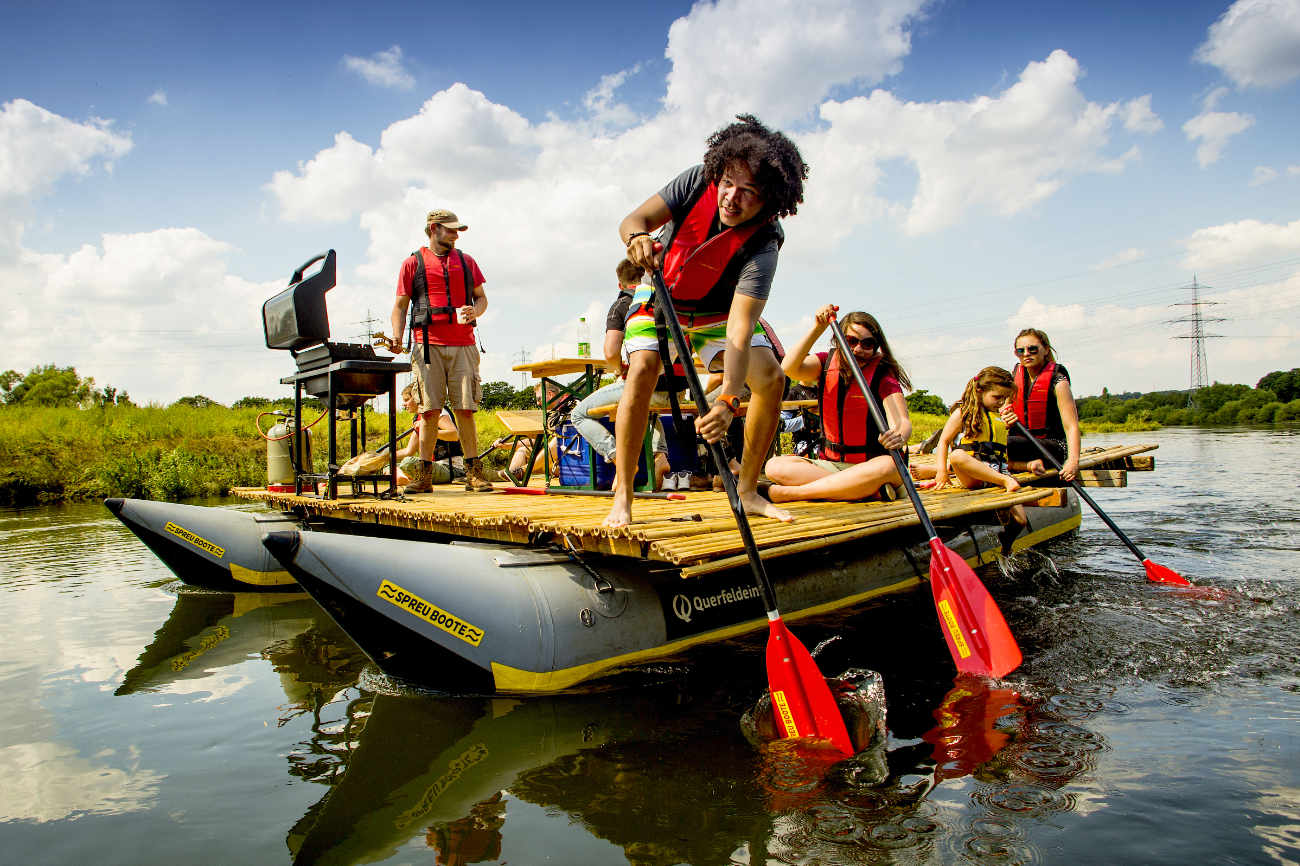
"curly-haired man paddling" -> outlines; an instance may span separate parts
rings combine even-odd
[[[686,336],[708,370],[723,373],[722,394],[696,423],[697,431],[711,443],[723,437],[738,409],[741,387],[747,383],[752,391],[738,489],[745,512],[790,521],[792,516],[756,494],[757,477],[775,432],[785,378],[759,317],[766,303],[784,236],[778,218],[795,214],[809,169],[793,142],[780,132],[770,130],[751,115],[739,115],[736,121],[711,135],[702,163],[680,174],[623,219],[618,230],[630,260],[646,269],[661,268]],[[629,355],[627,386],[619,406],[616,424],[617,487],[605,525],[618,527],[631,521],[632,487],[650,399],[663,364],[656,329],[652,290],[644,286],[633,298],[625,330],[625,346]],[[658,240],[650,234],[664,226]]]

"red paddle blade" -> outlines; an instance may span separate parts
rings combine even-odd
[[[770,695],[777,728],[785,738],[806,737],[826,739],[837,749],[848,756],[854,753],[841,712],[825,680],[808,651],[788,630],[779,617],[770,621],[770,631],[766,655]]]
[[[1143,559],[1143,564],[1145,568],[1148,580],[1153,582],[1181,586],[1191,586],[1190,582],[1175,571],[1167,567],[1154,562],[1149,559]]]
[[[1015,669],[1022,660],[1021,652],[998,607],[985,587],[964,559],[946,547],[937,537],[930,539],[931,555],[931,586],[942,630],[957,668],[960,672],[1000,678]]]

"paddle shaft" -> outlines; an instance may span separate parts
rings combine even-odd
[[[760,590],[769,619],[779,615],[775,593],[756,546],[751,528],[739,497],[735,479],[731,472],[720,440],[708,444],[718,473],[721,478],[747,554],[756,583]],[[692,399],[696,406],[697,417],[702,418],[709,410],[705,393],[691,359],[692,353],[677,318],[674,304],[658,269],[651,272],[655,293],[655,302],[660,306],[683,368]],[[661,361],[666,365],[670,363],[670,359],[665,358]]]
[[[889,428],[887,419],[877,398],[870,388],[848,345],[838,321],[831,320],[830,327],[835,341],[845,360],[845,365],[851,370],[856,384],[867,400],[869,411],[878,431],[882,433]],[[898,473],[912,503],[924,530],[930,539],[937,538],[937,532],[922,503],[906,464],[898,450],[890,449],[889,453],[893,459]]]
[[[395,442],[400,442],[416,428],[413,425],[401,434],[397,436]],[[376,451],[376,454],[383,454],[390,448],[393,443],[386,443]]]
[[[1068,482],[1078,494],[1083,499],[1139,560],[1146,562],[1147,558],[1127,536],[1085,491],[1077,479],[1073,479]],[[1040,440],[1031,433],[1020,421],[1015,421],[1014,429],[1033,443],[1046,461],[1060,473],[1062,466]]]

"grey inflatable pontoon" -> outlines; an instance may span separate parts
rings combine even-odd
[[[645,560],[475,542],[440,543],[317,532],[277,531],[266,534],[264,545],[383,671],[394,675],[447,688],[488,692],[531,693],[559,691],[596,677],[677,655],[690,647],[767,628],[764,608],[748,566],[683,580],[677,567]],[[919,583],[928,571],[928,548],[916,530],[903,530],[775,561],[769,568],[786,621],[827,614]],[[999,549],[998,526],[972,522],[959,531],[945,532],[945,543],[970,562],[992,561]],[[1030,508],[1031,528],[1015,545],[1018,549],[1077,526],[1080,507],[1072,496],[1063,506]]]

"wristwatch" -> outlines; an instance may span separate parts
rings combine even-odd
[[[739,414],[740,404],[740,398],[734,395],[720,394],[716,401],[728,406],[734,416]]]

